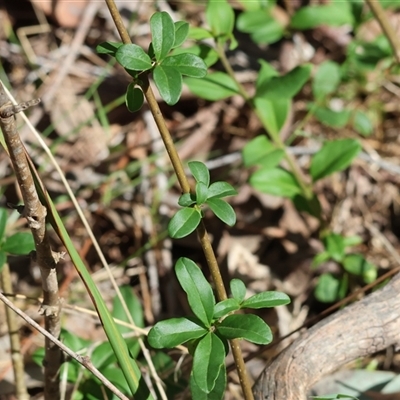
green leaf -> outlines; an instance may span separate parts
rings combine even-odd
[[[227,339],[236,339],[234,338],[244,339],[256,344],[269,344],[272,340],[272,333],[268,325],[258,316],[251,314],[235,314],[227,317],[217,326],[217,330],[221,335]]]
[[[271,79],[257,87],[257,92],[256,97],[267,98],[271,100],[275,100],[282,97],[287,98],[293,98],[301,89],[308,80],[310,76],[312,68],[311,64],[304,64],[293,69],[285,75],[281,76],[273,77]]]
[[[177,103],[180,97],[182,90],[182,76],[180,72],[176,69],[172,67],[161,65],[159,65],[154,68],[153,73],[153,78],[159,92],[164,101],[169,105],[173,105]]]
[[[276,96],[275,99],[256,97],[254,100],[254,104],[258,115],[262,122],[264,126],[270,134],[274,136],[278,135],[285,123],[290,110],[291,104],[291,99],[286,97]]]
[[[208,283],[199,267],[191,260],[187,258],[180,258],[175,265],[175,271],[180,284],[187,295],[189,304],[193,312],[205,326],[209,327],[214,313],[215,298],[210,284]]]
[[[5,264],[7,260],[7,258],[6,253],[2,250],[0,250],[0,273]]]
[[[230,76],[225,73],[221,72],[214,72],[216,73],[209,74],[204,78],[200,80],[192,78],[185,78],[184,82],[189,88],[191,92],[200,97],[207,100],[214,101],[223,99],[240,93],[236,83]]]
[[[293,175],[287,171],[279,167],[271,169],[261,169],[255,172],[250,178],[250,184],[256,189],[262,192],[278,196],[291,198],[296,195],[301,193],[301,189]]]
[[[326,251],[323,251],[319,253],[314,256],[311,266],[314,269],[318,267],[318,266],[327,261],[331,258],[330,254]]]
[[[206,76],[207,72],[207,67],[203,60],[199,57],[193,54],[189,53],[180,53],[182,54],[172,55],[164,59],[161,64],[163,66],[173,67],[183,75],[184,75],[196,78],[202,78]]]
[[[139,110],[142,106],[144,102],[144,95],[142,91],[139,87],[135,87],[135,83],[130,83],[128,86],[125,96],[125,102],[127,107],[130,112],[135,112]]]
[[[272,291],[263,291],[265,292],[258,293],[245,300],[241,305],[241,308],[249,308],[253,309],[268,308],[276,307],[281,305],[285,305],[290,303],[290,298],[284,293]]]
[[[93,352],[92,352],[90,357],[91,361],[96,368],[99,369],[108,365],[114,364],[117,360],[110,343],[107,340],[94,348]]]
[[[174,23],[175,31],[175,40],[173,45],[173,49],[181,45],[186,39],[189,33],[189,25],[187,22],[183,21],[178,21]]]
[[[204,163],[197,161],[192,161],[188,163],[189,168],[192,174],[196,181],[197,182],[201,182],[205,184],[208,187],[210,183],[210,174],[208,169]]]
[[[330,400],[341,399],[354,400],[358,400],[360,399],[346,394],[333,394],[331,395],[315,396],[311,396],[311,399],[318,400]]]
[[[345,254],[346,246],[345,247],[344,237],[339,234],[331,233],[325,237],[324,240],[325,247],[331,258],[338,262],[342,261]]]
[[[344,244],[346,247],[355,246],[362,243],[363,241],[363,240],[360,236],[356,235],[351,235],[353,236],[348,236],[344,237]]]
[[[173,20],[167,12],[155,12],[150,19],[150,26],[152,37],[152,43],[155,56],[157,61],[163,60],[167,55],[174,45],[175,41],[175,26]]]
[[[339,111],[335,111],[329,108],[317,106],[313,108],[313,112],[315,116],[319,121],[328,126],[336,128],[340,128],[346,126],[350,119],[351,115],[351,111],[346,109]]]
[[[314,182],[327,176],[335,172],[340,171],[348,167],[361,149],[361,145],[357,140],[351,139],[340,139],[342,140],[329,141],[325,142],[323,146],[312,158],[310,169],[310,173]]]
[[[354,127],[357,132],[364,136],[370,136],[373,132],[373,125],[369,117],[365,112],[359,111],[357,110],[354,115],[353,125]]]
[[[171,348],[177,346],[190,340],[196,339],[202,337],[209,332],[202,326],[200,321],[193,320],[186,318],[172,318],[170,319],[164,320],[157,323],[150,329],[148,336],[148,341],[151,346],[156,349],[167,348]]]
[[[196,202],[199,206],[200,205],[204,204],[208,197],[208,189],[207,185],[202,182],[197,182],[196,185]]]
[[[279,77],[279,74],[277,70],[269,63],[259,58],[258,62],[260,63],[261,67],[258,73],[256,81],[256,88],[257,90],[261,90],[262,88],[267,87],[268,82],[274,77]]]
[[[337,88],[340,82],[341,78],[340,68],[338,64],[332,61],[328,60],[319,65],[317,72],[313,80],[312,85],[313,94],[316,99],[322,99],[326,96],[334,92]]]
[[[233,30],[235,17],[234,12],[232,8],[226,0],[209,0],[207,5],[206,12],[206,18],[207,22],[210,27],[215,38],[217,38],[223,35],[230,36]]]
[[[216,198],[207,199],[206,203],[218,218],[228,225],[233,226],[236,222],[236,216],[235,212],[230,204],[223,200]]]
[[[314,292],[315,296],[320,302],[327,303],[331,303],[336,301],[344,297],[347,291],[348,283],[346,278],[339,279],[328,273],[321,275],[318,279],[317,285]]]
[[[212,33],[207,29],[199,27],[196,27],[190,26],[189,31],[189,39],[190,39],[198,41],[206,39],[212,39],[213,37]]]
[[[364,279],[365,283],[371,283],[376,279],[377,275],[377,267],[373,264],[369,262],[360,254],[349,254],[344,258],[343,262],[343,266],[346,271],[350,273],[355,275],[360,276]]]
[[[314,193],[311,198],[307,198],[304,196],[299,194],[295,196],[292,200],[297,210],[306,212],[313,216],[317,218],[321,218],[321,211],[322,209],[318,198],[316,194]]]
[[[201,338],[194,353],[193,362],[193,377],[196,383],[201,390],[209,394],[214,389],[220,369],[224,367],[225,355],[225,348],[220,338],[211,332]]]
[[[292,28],[301,30],[310,29],[321,25],[336,26],[346,25],[347,24],[353,26],[354,20],[351,10],[350,4],[346,2],[337,1],[327,5],[308,6],[302,7],[292,16],[290,24]]]
[[[148,70],[152,68],[152,63],[150,58],[140,46],[133,44],[122,44],[118,49],[115,55],[118,62],[126,69],[134,71],[144,71]]]
[[[102,54],[107,54],[112,56],[115,57],[117,50],[124,44],[121,42],[103,42],[96,46],[96,49],[97,53]]]
[[[173,51],[172,55],[176,55],[184,53],[186,54],[189,53],[193,54],[201,58],[204,62],[207,67],[211,66],[217,62],[219,58],[218,54],[215,49],[205,44],[199,43],[201,44],[194,45],[190,47],[184,48],[178,48]]]
[[[243,161],[245,166],[248,167],[259,165],[266,165],[267,168],[271,164],[272,167],[276,166],[281,160],[273,154],[277,150],[275,146],[266,135],[261,135],[256,137],[246,144],[242,152]],[[274,159],[273,163],[269,161],[270,156]]]
[[[230,289],[233,297],[240,303],[242,303],[245,297],[246,293],[246,287],[244,283],[239,279],[232,279],[230,282]]]
[[[195,208],[190,207],[185,207],[177,212],[170,221],[168,225],[168,229],[169,235],[173,238],[178,239],[187,236],[195,230],[199,224],[201,219],[201,215],[199,211]]]
[[[182,207],[189,207],[194,204],[196,203],[196,199],[194,197],[191,193],[184,193],[179,197],[178,204]]]
[[[209,394],[200,389],[193,377],[194,371],[192,370],[190,378],[190,387],[192,398],[194,400],[222,400],[224,397],[227,382],[226,369],[227,368],[221,367],[215,382],[215,386],[212,392]]]
[[[219,181],[211,184],[208,189],[208,194],[207,198],[209,199],[214,198],[220,198],[235,195],[237,194],[237,191],[228,183],[223,181]]]
[[[251,34],[251,38],[258,44],[270,44],[274,43],[282,38],[284,31],[284,27],[278,20],[274,18],[268,10],[251,10],[240,13],[237,22],[237,29],[240,31]]]
[[[120,291],[123,298],[130,314],[136,326],[143,328],[144,326],[144,322],[143,309],[141,303],[137,297],[133,292],[132,288],[128,285],[120,286]],[[112,315],[113,317],[128,323],[130,322],[126,313],[118,296],[113,297],[113,306]],[[132,331],[132,328],[120,325],[117,325],[118,329],[122,334],[127,333]]]
[[[8,215],[7,210],[4,208],[0,208],[0,243],[2,242],[4,237]]]
[[[2,250],[7,253],[18,255],[24,255],[28,254],[35,249],[35,245],[33,237],[30,232],[18,232],[7,238],[2,246]]]
[[[240,309],[240,305],[237,299],[233,298],[229,298],[219,302],[215,305],[214,310],[213,318],[216,319],[223,317],[232,312]]]

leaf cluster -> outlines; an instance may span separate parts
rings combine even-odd
[[[195,316],[189,317],[174,318],[158,322],[149,332],[148,340],[150,345],[157,349],[174,347],[181,344],[187,344],[193,357],[193,368],[191,378],[191,387],[193,398],[203,398],[198,395],[214,393],[216,399],[222,397],[226,383],[226,376],[225,359],[229,348],[228,339],[244,339],[257,344],[269,344],[272,340],[272,334],[268,325],[259,317],[253,314],[233,314],[234,312],[248,308],[253,309],[267,308],[287,304],[291,301],[286,294],[278,292],[262,292],[245,299],[246,293],[246,288],[242,280],[234,279],[230,282],[232,297],[216,303],[212,288],[197,265],[191,260],[187,258],[180,258],[175,265],[175,271],[180,284],[187,296],[189,305]]]
[[[178,203],[183,208],[176,213],[171,220],[168,226],[169,235],[173,238],[181,238],[186,236],[193,232],[198,226],[202,218],[202,207],[206,205],[212,210],[217,217],[229,226],[233,226],[236,221],[236,215],[231,205],[221,198],[237,194],[237,192],[229,183],[221,181],[210,184],[210,175],[209,171],[204,163],[196,161],[188,162],[189,168],[196,182],[195,193],[186,193],[180,196]]]

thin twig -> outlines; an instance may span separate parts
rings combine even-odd
[[[33,236],[36,250],[34,257],[36,262],[40,269],[44,299],[41,310],[44,315],[46,330],[51,333],[54,337],[58,338],[60,334],[60,321],[59,312],[60,306],[56,268],[56,264],[61,257],[57,254],[52,252],[48,238],[45,219],[47,210],[40,202],[26,156],[25,150],[16,127],[14,114],[24,110],[30,106],[38,104],[40,100],[34,100],[18,105],[13,105],[6,94],[2,84],[0,84],[0,124],[24,202],[24,206],[22,214],[27,220]],[[62,360],[62,354],[59,348],[46,339],[45,344],[44,372],[45,376],[45,399],[55,400],[60,398],[59,383],[59,371]]]
[[[26,386],[24,368],[24,361],[23,356],[21,353],[21,347],[19,333],[19,329],[15,314],[9,307],[6,307],[7,328],[9,333],[11,356],[14,374],[16,397],[20,400],[29,400],[29,397]],[[12,285],[9,266],[6,262],[1,269],[1,286],[4,291],[12,293]]]
[[[46,340],[51,342],[58,348],[63,351],[91,372],[95,376],[108,388],[121,399],[126,400],[130,399],[126,396],[117,388],[95,368],[88,357],[79,355],[71,350],[60,341],[44,329],[31,318],[21,310],[14,305],[4,294],[0,292],[0,299],[5,305],[11,309],[27,322],[30,325],[38,331],[45,336]]]
[[[385,12],[380,2],[375,0],[366,0],[366,2],[370,8],[374,15],[382,30],[386,36],[392,48],[396,60],[400,65],[400,41],[398,35],[389,21]]]

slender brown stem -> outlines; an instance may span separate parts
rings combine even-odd
[[[388,19],[386,14],[380,2],[375,0],[366,0],[366,2],[370,8],[374,15],[382,30],[388,39],[394,53],[397,63],[400,63],[400,40],[397,34],[392,25]]]
[[[24,361],[23,356],[21,353],[21,349],[18,324],[15,313],[8,307],[6,307],[6,314],[8,329],[10,340],[10,345],[12,362],[14,373],[16,396],[19,400],[29,400],[29,397],[26,386],[24,368]],[[10,271],[8,263],[5,263],[1,271],[1,282],[2,290],[7,293],[13,293]]]
[[[154,118],[177,177],[183,193],[189,193],[191,189],[181,161],[160,109],[150,85],[146,76],[142,89],[152,114]],[[207,232],[202,221],[197,229],[198,236],[217,291],[217,297],[219,301],[227,299],[227,295],[214,252]],[[250,383],[245,366],[240,346],[238,340],[231,340],[230,342],[244,396],[245,400],[253,400],[253,396]],[[113,0],[105,0],[118,30],[121,38],[124,44],[130,44],[131,40],[122,20],[118,10]]]
[[[24,202],[23,215],[27,220],[33,236],[36,250],[34,258],[41,271],[43,295],[44,299],[41,309],[45,319],[45,329],[53,336],[58,338],[60,334],[60,323],[59,312],[60,304],[58,290],[58,284],[56,272],[57,254],[53,254],[49,242],[45,223],[46,209],[40,202],[29,166],[25,150],[16,127],[14,114],[19,112],[32,105],[38,104],[39,100],[35,100],[15,106],[9,100],[0,82],[0,124]],[[52,342],[46,339],[45,346],[44,372],[45,376],[45,400],[56,400],[60,398],[59,377],[59,371],[62,360],[61,350]]]

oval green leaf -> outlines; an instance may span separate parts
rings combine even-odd
[[[267,131],[274,136],[278,135],[285,123],[289,114],[290,109],[291,105],[291,98],[281,97],[278,96],[274,99],[256,97],[254,100],[254,104],[258,115]]]
[[[181,45],[186,39],[188,35],[189,31],[189,25],[187,22],[183,21],[178,21],[174,23],[175,31],[175,40],[173,45],[173,49]]]
[[[206,18],[207,22],[210,27],[215,38],[225,35],[229,36],[232,32],[234,27],[234,23],[235,17],[233,9],[226,0],[209,0],[207,5],[206,14]]]
[[[240,305],[237,299],[235,298],[229,298],[219,302],[215,305],[214,310],[213,318],[216,319],[223,317],[232,312],[236,311],[240,309]]]
[[[189,207],[194,204],[196,203],[196,201],[192,195],[191,193],[184,193],[179,197],[178,204],[182,207]]]
[[[130,112],[135,112],[139,110],[142,106],[144,102],[144,95],[142,91],[139,87],[135,87],[135,83],[130,83],[128,86],[125,96],[125,102],[127,107]]]
[[[201,339],[198,344],[194,353],[193,362],[193,377],[196,383],[201,390],[207,393],[210,393],[214,389],[219,372],[222,367],[224,367],[225,355],[225,349],[221,340],[215,334],[210,332]]]
[[[326,250],[332,259],[338,262],[342,262],[343,258],[345,254],[346,247],[345,243],[345,239],[342,235],[334,233],[331,233],[324,238],[324,242]]]
[[[323,146],[312,158],[310,169],[310,173],[314,182],[327,176],[335,172],[340,171],[348,167],[360,151],[361,149],[361,145],[357,140],[351,139],[340,139],[342,140],[327,141]]]
[[[161,65],[159,65],[154,68],[153,73],[153,78],[159,92],[164,101],[169,105],[173,105],[177,103],[180,97],[182,90],[182,77],[181,73],[177,70],[175,68]]]
[[[321,302],[326,303],[331,303],[343,298],[347,290],[348,283],[346,278],[339,279],[328,273],[320,275],[314,293],[316,298]]]
[[[150,26],[152,37],[152,43],[155,56],[157,61],[162,61],[173,47],[175,42],[175,26],[173,20],[167,12],[155,12],[150,19]]]
[[[319,65],[317,72],[314,77],[312,84],[312,88],[315,99],[322,99],[326,96],[334,92],[337,88],[340,82],[341,78],[340,68],[338,64],[332,61],[328,60]]]
[[[205,326],[209,327],[214,313],[215,298],[211,287],[198,266],[191,260],[187,258],[180,258],[175,265],[175,270],[179,283],[187,295],[189,304],[193,312]]]
[[[223,181],[219,181],[211,184],[208,189],[208,199],[215,198],[220,198],[235,195],[237,195],[237,191],[228,183]]]
[[[197,321],[186,318],[172,318],[170,319],[164,320],[157,323],[150,329],[148,336],[148,341],[151,346],[158,349],[165,348],[171,348],[177,346],[190,340],[200,338],[209,332],[204,327],[200,325],[200,321]]]
[[[196,78],[202,78],[206,76],[207,72],[207,67],[203,60],[199,57],[194,54],[188,53],[183,53],[174,55],[167,57],[162,61],[161,65],[166,66],[173,67],[183,75],[184,75]]]
[[[190,47],[184,48],[178,48],[173,51],[172,55],[176,55],[184,53],[190,53],[195,55],[201,58],[204,62],[207,67],[211,66],[217,62],[219,58],[218,53],[211,47],[205,44],[199,43],[201,44],[194,45]]]
[[[126,69],[134,71],[143,71],[148,70],[152,68],[152,63],[150,58],[144,51],[140,46],[133,44],[124,44],[119,47],[115,55],[118,62]]]
[[[210,174],[208,169],[204,163],[197,161],[192,161],[188,163],[188,166],[192,174],[196,181],[197,182],[201,182],[205,184],[208,187],[210,183]]]
[[[196,185],[196,202],[199,206],[200,205],[204,204],[208,197],[208,187],[202,182],[198,182]]]
[[[253,309],[268,308],[276,307],[277,306],[289,304],[291,300],[290,300],[289,296],[284,293],[272,291],[267,291],[258,293],[245,300],[241,305],[241,308],[249,308]]]
[[[201,213],[196,209],[191,207],[187,207],[180,210],[173,216],[168,225],[168,229],[169,235],[173,238],[178,239],[187,236],[195,230],[199,224],[201,219]]]
[[[230,204],[225,201],[218,198],[211,198],[207,199],[206,203],[218,218],[228,225],[233,226],[236,222],[236,215],[234,210]]]
[[[230,282],[230,287],[232,295],[239,303],[242,303],[245,297],[246,293],[246,287],[244,283],[244,282],[239,279],[232,279]]]
[[[351,115],[351,111],[346,109],[340,111],[336,111],[326,107],[321,107],[317,106],[313,108],[313,112],[315,116],[319,121],[328,126],[336,128],[340,128],[346,126],[350,119]]]
[[[227,381],[226,369],[225,367],[221,367],[217,376],[214,388],[211,393],[207,393],[202,390],[196,383],[193,376],[193,369],[190,378],[190,388],[192,399],[199,400],[222,400],[225,394]]]
[[[258,316],[251,314],[235,314],[229,316],[222,321],[220,325],[218,325],[217,329],[220,334],[227,339],[244,339],[256,344],[269,344],[272,340],[272,332],[268,325]]]
[[[376,279],[377,275],[377,267],[373,264],[369,262],[360,254],[349,254],[344,258],[343,262],[343,266],[346,271],[352,274],[362,277],[365,283],[371,283]]]
[[[96,49],[97,53],[102,54],[107,54],[112,56],[115,57],[117,50],[124,44],[121,42],[113,42],[107,41],[109,42],[103,42],[96,46]]]
[[[364,112],[360,111],[357,110],[354,115],[353,124],[354,127],[357,132],[364,136],[370,136],[373,132],[374,127],[372,122],[368,115]]]
[[[293,175],[287,171],[279,167],[277,168],[269,169],[261,169],[255,172],[250,178],[250,184],[256,189],[262,192],[278,196],[292,198],[296,195],[301,193],[301,189]]]
[[[256,97],[269,98],[267,99],[275,100],[281,98],[293,98],[300,90],[308,80],[311,74],[312,66],[311,64],[304,64],[293,69],[285,75],[274,77],[257,87],[257,92]]]
[[[24,255],[28,254],[35,249],[35,245],[33,237],[30,232],[18,232],[7,238],[5,242],[2,246],[2,250],[7,253],[18,255]]]
[[[189,88],[191,92],[200,97],[207,100],[214,101],[223,99],[234,95],[239,93],[238,87],[233,79],[228,75],[222,72],[214,72],[216,73],[209,74],[204,78],[200,80],[193,78],[185,78],[184,82]]]
[[[327,5],[321,5],[301,7],[292,17],[290,24],[292,28],[301,30],[310,29],[321,25],[336,26],[346,25],[347,24],[352,26],[354,23],[354,18],[351,9],[351,5],[347,2],[337,1]]]

